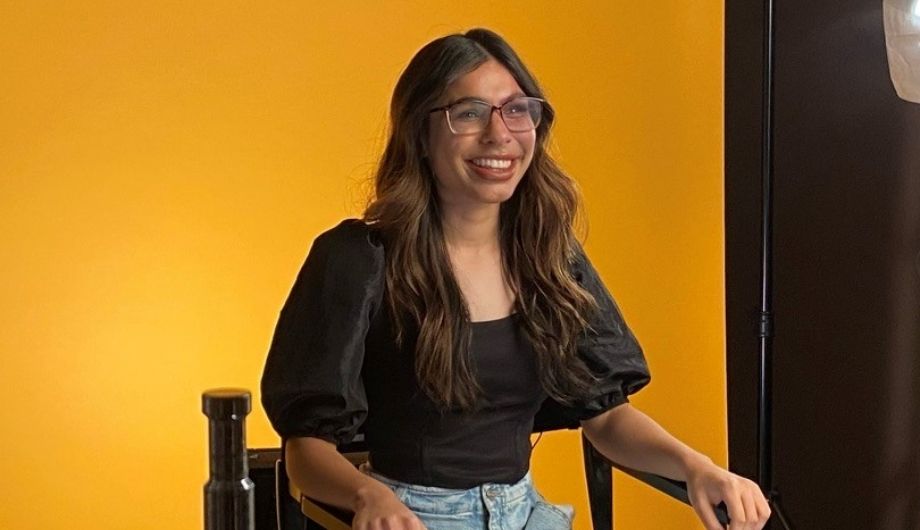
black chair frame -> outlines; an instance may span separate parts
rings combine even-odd
[[[280,448],[248,449],[250,476],[256,484],[256,530],[350,530],[353,514],[306,497],[295,498],[297,492],[291,488],[284,467],[283,456]],[[613,491],[612,468],[616,469],[688,505],[689,501],[686,483],[657,475],[638,471],[611,462],[598,452],[583,434],[582,441],[584,464],[593,530],[613,530]],[[362,434],[355,441],[339,449],[353,464],[357,465],[367,460],[367,450]],[[729,520],[724,503],[715,507],[716,514],[722,525],[727,525]],[[534,431],[556,430],[538,422]]]

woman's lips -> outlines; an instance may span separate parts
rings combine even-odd
[[[516,158],[500,157],[484,157],[467,160],[466,164],[478,175],[483,178],[491,180],[505,180],[509,179],[513,176],[518,163]]]

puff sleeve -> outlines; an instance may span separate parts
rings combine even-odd
[[[382,246],[374,242],[369,229],[361,220],[347,220],[316,239],[281,311],[261,381],[262,404],[272,425],[282,438],[305,436],[314,436],[339,444],[350,442],[367,415],[367,401],[361,375],[365,348],[364,343],[372,316],[381,303],[384,267],[384,252]]]
[[[584,252],[579,245],[576,250],[572,271],[575,280],[595,298],[600,310],[589,319],[590,327],[579,340],[577,354],[599,381],[587,394],[567,407],[566,416],[573,420],[584,421],[628,401],[628,396],[643,388],[650,380],[650,373],[640,345],[626,324],[618,307]]]

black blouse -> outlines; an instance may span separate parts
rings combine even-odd
[[[485,483],[511,483],[520,479],[529,467],[530,450],[529,437],[537,411],[548,397],[539,384],[533,352],[519,331],[518,315],[493,321],[472,323],[471,360],[484,394],[484,404],[474,412],[442,411],[420,390],[414,373],[413,340],[406,340],[403,348],[396,347],[388,313],[383,303],[385,256],[384,247],[363,221],[351,219],[318,236],[281,312],[262,379],[262,403],[273,426],[282,438],[314,436],[339,444],[350,442],[360,428],[365,434],[373,467],[380,473],[405,482],[462,490]],[[597,299],[601,311],[590,320],[591,328],[578,343],[578,354],[600,381],[588,396],[572,405],[554,407],[572,421],[586,420],[627,401],[627,397],[649,383],[649,373],[641,349],[593,267],[579,247],[571,271],[574,279]]]

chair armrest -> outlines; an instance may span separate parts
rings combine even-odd
[[[300,494],[300,506],[302,514],[308,517],[320,525],[327,530],[351,530],[354,513],[316,501]]]
[[[348,511],[319,502],[302,495],[293,484],[289,483],[289,493],[294,499],[299,501],[302,513],[328,530],[350,530],[354,514]],[[690,506],[686,483],[650,473],[638,471],[612,462],[595,451],[595,458],[600,457],[610,466]],[[723,502],[713,508],[720,524],[727,526],[730,520]],[[353,463],[359,463],[362,455],[348,455]]]
[[[597,489],[598,497],[607,499],[607,502],[592,502],[592,520],[595,528],[612,528],[612,513],[609,506],[612,493],[610,487],[610,467],[614,468],[690,506],[686,483],[650,473],[634,470],[611,461],[602,455],[583,437],[586,470],[589,482],[589,496],[592,489]],[[306,497],[288,480],[279,460],[276,465],[276,477],[282,478],[291,499],[299,505],[302,514],[329,530],[350,530],[354,513]],[[355,445],[349,449],[358,449],[358,452],[344,452],[343,455],[355,466],[367,461],[366,445]],[[728,525],[729,519],[725,503],[721,503],[713,508],[720,524]],[[605,481],[603,475],[606,475],[607,488],[601,484]],[[282,495],[283,491],[277,491],[278,499]]]
[[[688,505],[691,504],[689,499],[687,485],[685,482],[675,480],[654,474],[635,470],[615,463],[610,463],[613,467],[630,476]],[[714,507],[715,514],[721,525],[728,525],[730,520],[727,512],[727,508],[724,503],[720,503]]]
[[[610,469],[614,468],[686,504],[691,506],[686,483],[651,473],[638,471],[619,464],[610,460],[600,453],[583,434],[582,438],[586,476],[588,480],[589,496],[595,496],[599,499],[612,496],[612,484],[610,474]],[[612,514],[609,507],[592,499],[591,506],[593,519],[596,527],[612,528]],[[724,502],[714,507],[715,514],[718,520],[723,526],[727,526],[730,520]]]
[[[302,514],[328,530],[351,530],[354,516],[353,512],[327,504],[305,496],[287,477],[282,467],[283,463],[279,460],[277,464],[276,475],[285,478],[283,482],[287,483],[288,493],[293,500],[298,503]],[[367,461],[368,455],[367,451],[342,453],[353,465],[357,466]]]

